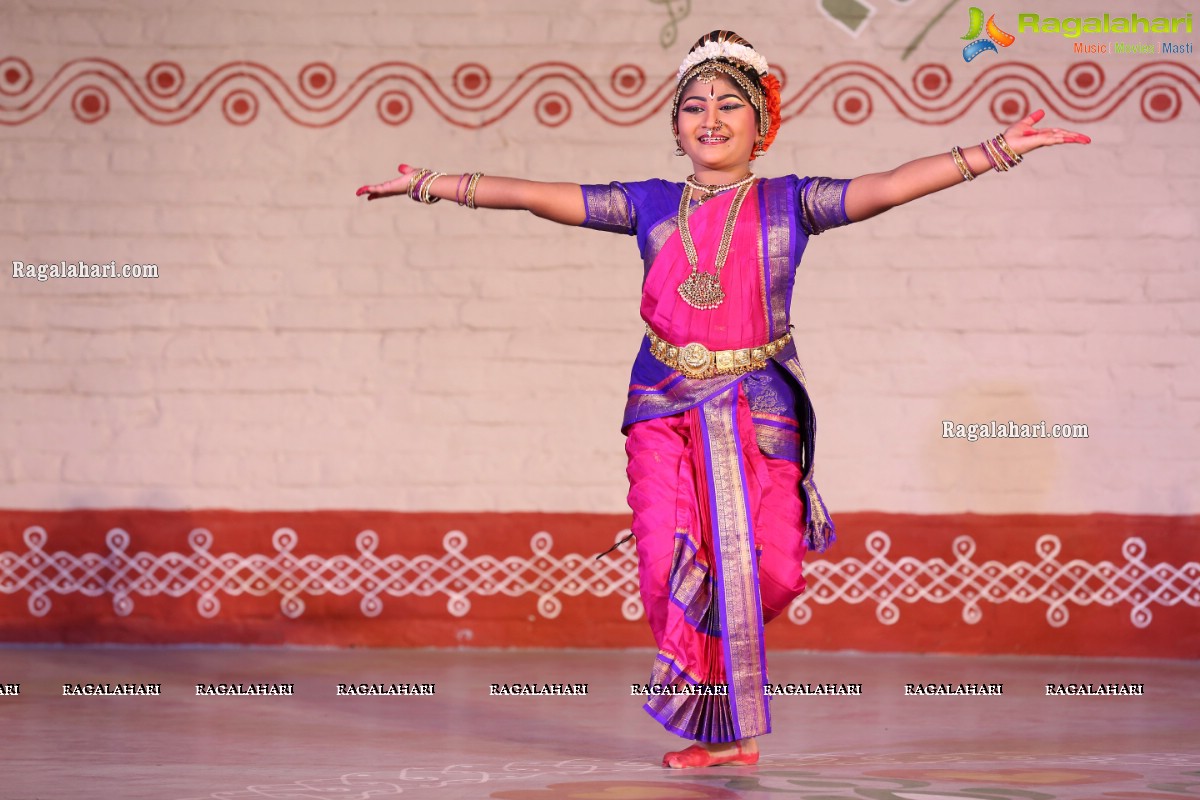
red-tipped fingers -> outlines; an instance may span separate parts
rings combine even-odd
[[[1074,142],[1084,144],[1090,144],[1092,140],[1087,135],[1081,134],[1075,134],[1072,140]]]
[[[1030,115],[1026,118],[1030,120],[1031,124],[1035,124],[1040,121],[1045,117],[1045,111],[1041,109],[1037,109],[1029,114]]]
[[[356,190],[356,196],[361,196],[370,192],[370,186],[364,185]]]
[[[406,163],[401,163],[398,167],[398,171],[401,173],[409,172],[412,168]]]

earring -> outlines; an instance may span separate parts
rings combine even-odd
[[[759,140],[756,145],[755,152],[752,154],[756,157],[760,157],[766,155],[766,152],[763,146],[763,140]]]
[[[680,140],[677,138],[676,140],[677,146],[675,150],[675,156],[683,156],[686,154],[682,148]]]

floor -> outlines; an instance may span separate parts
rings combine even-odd
[[[662,732],[630,694],[631,684],[646,681],[651,655],[645,651],[470,651],[229,648],[29,647],[0,647],[0,685],[20,683],[20,695],[0,696],[0,800],[132,799],[175,800],[361,800],[396,797],[519,800],[705,800],[731,798],[1040,800],[1054,798],[1162,800],[1200,797],[1200,662],[1010,657],[951,657],[774,652],[770,656],[772,683],[862,683],[861,696],[786,696],[773,701],[774,733],[760,739],[764,755],[758,766],[670,772],[659,766],[662,753],[682,741]],[[295,696],[197,697],[195,683],[294,683]],[[162,696],[63,697],[65,683],[161,683]],[[435,683],[433,696],[337,696],[338,683]],[[587,696],[490,696],[492,683],[588,683]],[[1047,683],[1144,684],[1144,696],[1046,696]],[[905,696],[906,683],[1004,684],[1001,696]]]

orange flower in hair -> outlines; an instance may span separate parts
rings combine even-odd
[[[762,150],[767,150],[775,139],[781,123],[781,84],[775,75],[769,73],[760,79],[764,89],[766,111],[770,114],[767,132],[763,139]]]

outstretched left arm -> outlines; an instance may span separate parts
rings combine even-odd
[[[961,150],[962,164],[951,154],[943,154],[917,159],[886,172],[868,174],[850,180],[845,197],[845,211],[851,221],[866,219],[902,204],[965,181],[968,172],[973,177],[994,168],[998,164],[1001,168],[1015,166],[1013,155],[1018,160],[1027,153],[1040,147],[1069,143],[1088,144],[1091,140],[1086,135],[1057,128],[1034,128],[1044,116],[1043,110],[1037,110],[1004,131],[1003,138],[1008,150],[993,144],[990,152],[983,144]]]

